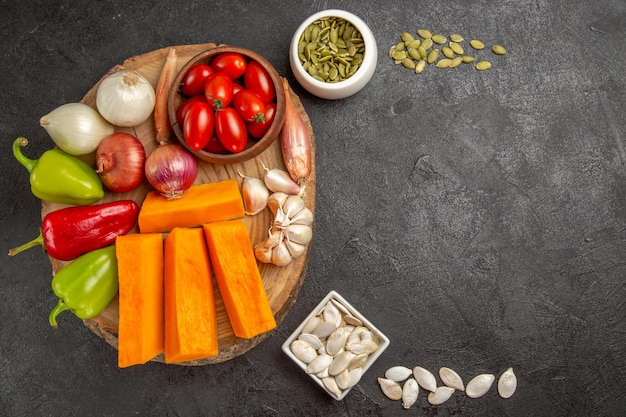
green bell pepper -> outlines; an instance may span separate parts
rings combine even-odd
[[[51,312],[49,318],[50,326],[57,327],[57,315],[64,311],[70,310],[80,319],[89,319],[95,317],[106,308],[118,291],[118,272],[115,245],[103,247],[82,255],[56,273],[52,281],[52,289],[59,298],[59,302]]]
[[[103,184],[97,173],[82,160],[59,149],[54,149],[44,152],[38,160],[29,159],[22,152],[21,147],[28,145],[28,139],[19,136],[13,143],[13,153],[15,157],[30,173],[31,191],[36,197],[46,201],[64,204],[77,205],[90,205],[103,198],[104,194]]]

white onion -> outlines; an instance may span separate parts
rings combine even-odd
[[[126,127],[133,127],[139,125],[148,119],[154,109],[155,103],[155,92],[154,88],[146,78],[137,72],[129,70],[122,70],[114,73],[105,78],[100,84],[97,90],[96,101],[96,106],[102,117],[114,125]]]
[[[102,140],[114,132],[114,127],[109,123],[93,108],[88,105],[81,103],[67,103],[55,109],[40,119],[40,125],[44,128],[55,143],[59,148],[68,153],[74,155],[84,155],[95,151]]]

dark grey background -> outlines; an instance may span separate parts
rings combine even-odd
[[[229,416],[382,416],[405,415],[448,416],[620,416],[626,409],[626,241],[626,51],[626,3],[622,0],[392,1],[388,2],[172,1],[8,1],[0,2],[0,122],[1,154],[0,268],[0,414],[7,416]],[[206,42],[227,43],[259,51],[291,82],[311,118],[317,141],[317,218],[309,270],[296,304],[270,338],[248,353],[223,364],[194,368],[151,364],[118,370],[116,351],[68,314],[56,331],[47,324],[47,315],[57,301],[50,288],[51,268],[46,256],[36,249],[9,259],[7,249],[34,237],[40,224],[40,202],[30,194],[27,173],[11,156],[11,142],[20,134],[32,139],[27,154],[35,158],[53,145],[37,120],[62,103],[78,101],[105,72],[126,58],[166,46]],[[391,346],[344,400],[336,403],[308,379],[279,349],[283,341],[316,304],[334,288],[391,338]],[[341,101],[319,100],[297,86],[288,65],[288,45],[293,32],[306,16],[331,6],[353,11],[371,26],[379,45],[378,69],[369,85],[357,95]],[[494,388],[482,399],[471,400],[458,393],[442,406],[430,407],[423,395],[409,412],[383,396],[375,380],[391,365],[419,365],[435,371],[443,365],[454,368],[467,380],[479,372],[500,373],[512,365],[519,378],[518,392],[509,400],[499,399]],[[452,71],[429,68],[419,76],[394,65],[385,55],[400,33],[424,27],[443,33],[454,32],[507,46],[508,54],[494,59],[492,70],[480,72],[466,66]]]

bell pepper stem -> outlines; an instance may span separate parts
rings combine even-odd
[[[13,144],[13,153],[16,159],[30,172],[37,166],[39,160],[34,160],[27,157],[22,152],[21,148],[28,144],[28,140],[24,137],[18,137]]]
[[[52,327],[57,328],[58,326],[56,318],[58,314],[62,313],[60,312],[71,310],[71,308],[66,305],[63,300],[60,299],[56,306],[54,308],[51,312],[49,316],[49,322]]]
[[[14,256],[23,251],[35,246],[39,245],[44,246],[44,242],[43,237],[41,230],[38,236],[34,239],[21,245],[16,247],[9,250],[8,255],[10,256]]]

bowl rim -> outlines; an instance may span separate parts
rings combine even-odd
[[[377,47],[374,35],[366,22],[356,15],[348,11],[339,9],[326,9],[315,13],[304,20],[298,27],[294,33],[290,47],[290,53],[294,59],[295,66],[294,71],[296,71],[316,88],[328,91],[339,92],[352,87],[356,84],[362,81],[363,77],[370,76],[364,69],[371,65],[375,66],[377,61]],[[364,40],[366,52],[364,55],[363,63],[353,76],[345,80],[335,83],[327,83],[317,80],[304,70],[298,58],[298,43],[301,35],[308,25],[323,17],[338,17],[348,21],[358,28]]]
[[[282,345],[283,352],[293,360],[302,370],[306,370],[306,365],[297,358],[291,351],[290,346],[293,341],[297,339],[304,327],[311,318],[320,312],[325,305],[332,299],[334,299],[341,303],[350,313],[356,317],[371,331],[378,337],[379,341],[378,349],[369,355],[366,363],[363,367],[363,376],[389,346],[390,342],[389,338],[376,327],[370,321],[335,290],[331,290],[311,311],[305,319],[303,319],[293,332],[289,335]],[[334,399],[340,401],[350,392],[353,387],[343,390],[341,395],[337,396],[327,389],[320,378],[315,375],[309,375],[324,391]]]
[[[218,164],[231,164],[243,162],[254,158],[266,150],[278,138],[285,116],[286,99],[281,77],[271,63],[264,57],[255,51],[242,47],[222,44],[198,53],[183,65],[177,74],[168,96],[168,114],[173,133],[179,143],[195,156],[205,161]],[[180,90],[180,84],[187,71],[192,67],[201,63],[209,63],[215,56],[229,52],[241,53],[248,60],[254,60],[261,64],[267,71],[274,84],[276,92],[276,109],[274,119],[267,133],[255,143],[238,153],[220,154],[213,153],[203,150],[194,150],[190,148],[184,139],[181,128],[176,118],[176,101],[184,96]]]

